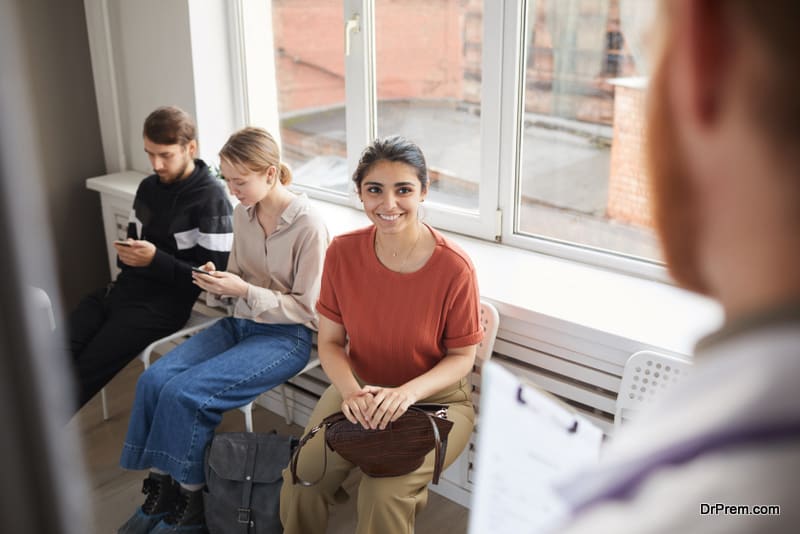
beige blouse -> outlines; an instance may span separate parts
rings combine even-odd
[[[302,324],[316,331],[318,322],[315,306],[319,294],[324,257],[329,240],[328,230],[322,219],[311,210],[306,194],[299,194],[282,213],[275,232],[266,237],[256,215],[255,206],[247,207],[240,204],[235,207],[233,219],[234,234],[232,249],[228,260],[227,271],[238,275],[249,284],[246,298],[236,298],[233,313],[234,317],[248,319],[263,323],[282,324]]]

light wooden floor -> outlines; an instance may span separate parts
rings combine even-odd
[[[108,421],[102,421],[99,395],[85,406],[68,424],[76,429],[83,439],[83,449],[94,506],[94,525],[96,534],[116,533],[117,529],[143,501],[143,496],[140,492],[144,472],[125,471],[117,464],[127,428],[129,414],[133,399],[135,383],[142,370],[142,364],[135,359],[107,387],[110,416]],[[431,491],[428,506],[417,518],[416,534],[458,534],[467,532],[468,511],[463,507]],[[343,485],[352,497],[347,504],[333,508],[328,533],[333,534],[352,534],[356,526],[355,497],[358,475],[354,474]],[[254,431],[268,431],[274,429],[281,433],[288,433],[299,436],[303,429],[297,425],[287,426],[282,417],[257,406],[254,411]],[[235,411],[226,414],[220,427],[219,431],[244,431],[244,424],[242,412]]]

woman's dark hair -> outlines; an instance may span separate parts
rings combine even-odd
[[[402,136],[391,136],[377,139],[364,149],[352,178],[358,193],[364,178],[375,164],[381,161],[387,161],[404,163],[414,168],[421,185],[423,193],[428,188],[429,180],[425,158],[420,148],[413,142]]]
[[[143,135],[153,142],[162,145],[172,145],[177,144],[184,146],[196,139],[196,125],[191,116],[183,110],[174,106],[164,106],[156,109],[146,118],[143,129]]]

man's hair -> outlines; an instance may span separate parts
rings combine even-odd
[[[184,146],[196,139],[196,125],[191,116],[180,108],[173,106],[165,106],[155,109],[145,120],[142,134],[152,142],[163,145],[172,145],[177,144]]]
[[[770,65],[768,76],[761,79],[753,79],[749,88],[753,114],[762,128],[776,143],[788,146],[797,147],[800,142],[800,33],[797,27],[800,16],[800,3],[796,0],[726,0],[733,13],[740,16],[764,45]]]

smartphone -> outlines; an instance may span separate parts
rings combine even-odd
[[[126,246],[128,247],[132,246],[132,243],[128,241],[124,240],[115,240],[114,243],[122,246]]]
[[[192,271],[208,275],[210,274],[209,272],[199,267],[192,266],[191,269]]]

